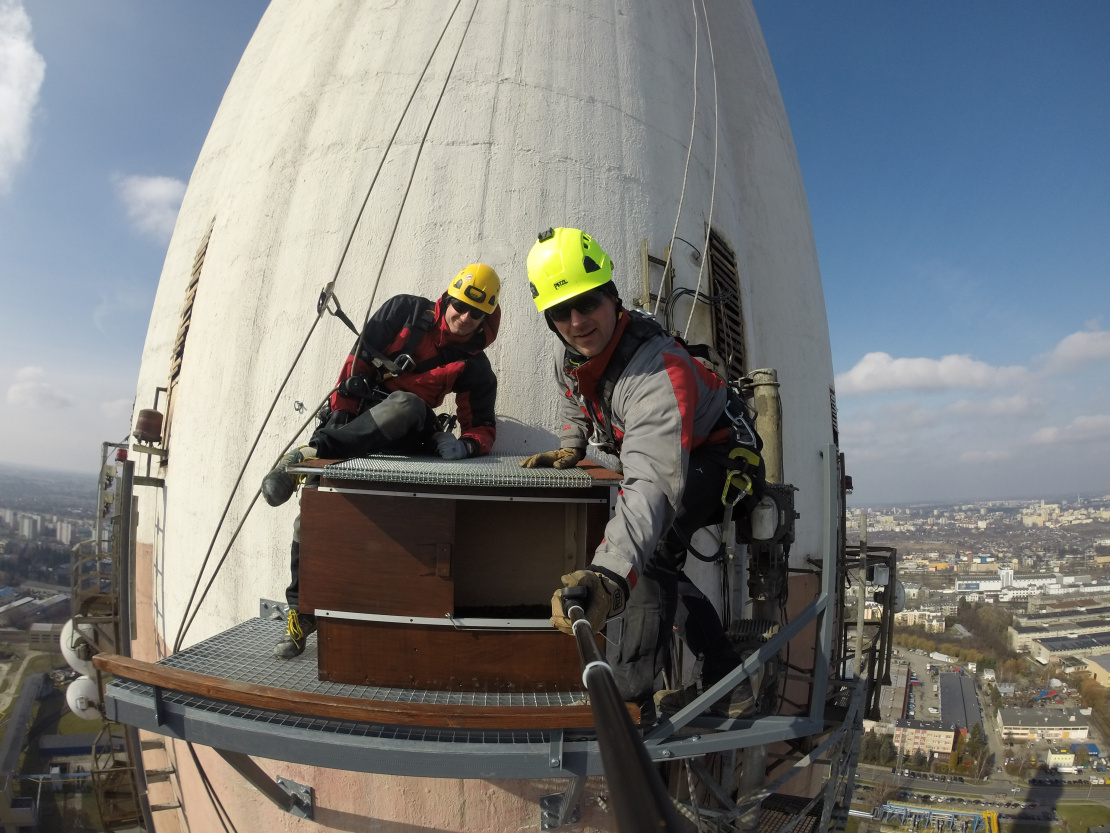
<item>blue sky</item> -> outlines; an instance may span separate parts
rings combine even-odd
[[[810,205],[828,305],[843,446],[856,484],[855,504],[1110,492],[1110,135],[1110,5],[1102,2],[830,3],[757,0],[756,5],[789,115]],[[125,435],[147,321],[176,207],[226,85],[266,3],[259,0],[192,0],[187,4],[126,0],[65,4],[0,0],[0,373],[0,435],[9,440],[7,461],[73,470],[95,468],[101,440]]]

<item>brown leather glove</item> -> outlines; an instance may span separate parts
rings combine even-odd
[[[544,452],[533,455],[520,462],[520,467],[529,468],[537,468],[552,467],[556,469],[563,469],[573,467],[584,458],[584,450],[572,448],[562,448],[556,451]]]
[[[580,586],[587,588],[589,594],[584,606],[585,616],[594,632],[599,632],[608,618],[623,613],[627,602],[627,593],[616,581],[591,570],[581,570],[560,577],[565,588]],[[562,589],[554,591],[551,601],[551,623],[557,630],[573,636],[572,620],[564,613],[562,601]]]

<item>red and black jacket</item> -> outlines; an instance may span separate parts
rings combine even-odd
[[[497,381],[484,350],[496,337],[500,319],[500,306],[484,319],[478,330],[466,338],[451,334],[444,318],[447,302],[446,296],[436,302],[414,295],[397,295],[385,302],[369,319],[361,338],[344,363],[339,379],[339,384],[352,375],[366,374],[373,377],[376,373],[368,347],[391,359],[408,352],[416,363],[416,370],[380,382],[379,386],[389,392],[401,390],[416,394],[431,408],[439,407],[447,394],[454,392],[462,439],[473,439],[481,455],[490,452],[496,436],[495,411]],[[362,401],[334,392],[330,400],[331,410],[358,414]],[[361,349],[357,359],[353,351],[360,345]]]

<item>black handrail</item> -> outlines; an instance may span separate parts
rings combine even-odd
[[[602,655],[591,627],[578,600],[565,597],[566,612],[571,621],[584,669],[583,680],[588,692],[605,776],[620,833],[649,833],[655,831],[678,833],[682,829],[680,819],[662,780],[653,763],[618,691],[612,669]]]

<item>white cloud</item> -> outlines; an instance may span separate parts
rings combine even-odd
[[[14,383],[7,390],[7,401],[9,405],[36,410],[44,409],[53,410],[68,408],[76,405],[76,400],[69,394],[54,387],[46,378],[46,373],[43,368],[35,366],[26,366],[16,371]]]
[[[985,400],[974,400],[964,399],[954,402],[946,408],[947,412],[955,415],[969,417],[1005,417],[1020,416],[1035,412],[1036,404],[1029,395],[1022,393],[1011,396],[990,398]]]
[[[139,231],[161,242],[169,241],[187,185],[179,179],[162,176],[130,176],[115,176],[114,181],[118,197],[125,205],[129,218]]]
[[[1110,359],[1110,331],[1090,329],[1071,334],[1064,338],[1047,356],[1046,363],[1049,368],[1055,370],[1073,370],[1083,365],[1102,359]]]
[[[20,0],[0,0],[0,193],[6,193],[10,188],[14,172],[23,159],[29,145],[32,116],[37,105],[45,73],[45,60],[36,50],[33,43],[30,20]]]
[[[1050,426],[1040,429],[1032,435],[1031,442],[1043,445],[1085,443],[1106,439],[1110,439],[1110,415],[1106,414],[1099,415],[1088,415],[1076,417],[1070,424],[1064,427]]]
[[[940,359],[920,358],[894,358],[886,352],[873,352],[865,355],[852,369],[836,377],[837,393],[845,395],[898,390],[935,391],[953,389],[988,389],[1015,382],[1025,377],[1028,371],[1022,367],[996,367],[964,355],[948,355]]]

